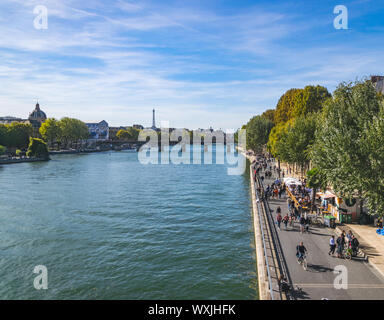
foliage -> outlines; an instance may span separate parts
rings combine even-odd
[[[280,159],[289,163],[294,163],[298,164],[302,166],[309,163],[310,159],[309,151],[314,143],[316,126],[316,114],[309,114],[306,116],[300,116],[296,118],[290,123],[288,123],[287,130],[283,132],[282,138],[280,142],[277,146],[278,150],[278,154],[280,154]]]
[[[69,143],[77,142],[81,140],[86,139],[89,137],[89,131],[87,125],[83,122],[77,119],[65,117],[61,119],[58,123],[60,128],[60,139],[66,146]]]
[[[45,141],[50,143],[51,144],[59,139],[61,135],[61,128],[58,121],[56,119],[52,118],[48,118],[48,119],[44,121],[39,129],[39,132]]]
[[[280,98],[276,107],[275,113],[274,116],[274,121],[276,125],[280,124],[285,123],[291,118],[291,112],[294,108],[294,105],[296,97],[300,92],[303,89],[291,89],[287,91],[280,97]]]
[[[262,147],[267,143],[270,132],[274,125],[270,120],[266,119],[261,116],[256,116],[249,120],[246,126],[247,149],[251,149],[255,151],[260,151]]]
[[[25,149],[28,145],[30,136],[32,135],[33,129],[31,125],[26,123],[14,122],[9,125],[6,125],[7,131],[5,140],[6,144],[6,146],[11,147]]]
[[[122,129],[118,131],[116,135],[119,140],[132,140],[136,141],[138,140],[139,132],[141,131],[132,127],[127,127],[126,130]]]
[[[40,158],[49,159],[49,154],[48,149],[46,144],[42,139],[36,138],[30,138],[30,141],[26,155],[29,157],[35,157]]]
[[[338,194],[345,198],[361,197],[365,200],[371,214],[384,214],[384,173],[383,166],[384,162],[383,136],[384,132],[383,115],[383,107],[370,81],[365,81],[347,84],[342,83],[337,88],[332,99],[328,100],[322,114],[316,134],[316,138],[312,153],[313,162],[324,174],[327,180]]]
[[[0,146],[0,156],[5,154],[6,150],[6,147],[1,145]]]
[[[309,113],[320,111],[324,102],[331,97],[331,96],[327,89],[324,87],[318,85],[316,86],[307,86],[303,89],[291,89],[286,92],[279,100],[275,110],[274,120],[275,124],[285,123],[290,120],[300,116],[303,116]]]
[[[326,178],[324,174],[319,168],[315,167],[308,171],[307,172],[307,184],[309,188],[317,189],[321,189],[325,190],[327,186],[327,183]]]
[[[289,124],[288,122],[284,123],[281,123],[273,127],[270,133],[267,145],[268,150],[269,150],[274,157],[279,158],[284,158],[283,152],[284,153],[285,152],[284,147],[283,141],[283,136],[285,136],[287,128]]]
[[[269,109],[264,112],[263,113],[261,116],[262,117],[274,123],[275,123],[274,117],[275,115],[275,110],[273,109]]]

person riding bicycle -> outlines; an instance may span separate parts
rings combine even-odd
[[[307,250],[304,245],[301,241],[299,245],[297,245],[296,250],[296,256],[298,259],[298,260],[302,259],[305,255],[307,251]]]

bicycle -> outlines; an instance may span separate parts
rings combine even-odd
[[[307,263],[306,254],[304,254],[298,257],[298,263],[302,266],[305,271],[307,270],[307,265],[308,267]]]

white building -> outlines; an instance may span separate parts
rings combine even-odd
[[[109,138],[109,127],[108,123],[104,120],[98,123],[86,123],[87,127],[88,126],[90,137],[90,139],[95,140],[108,140]]]

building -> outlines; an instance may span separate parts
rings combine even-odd
[[[0,117],[0,124],[10,124],[14,122],[23,123],[28,123],[30,122],[26,119],[19,118],[10,116],[6,116],[4,117]]]
[[[102,122],[94,123],[86,123],[86,124],[88,127],[89,132],[90,136],[90,139],[95,140],[108,140],[109,138],[109,128],[108,123],[104,120],[100,121]]]
[[[384,76],[371,76],[371,81],[373,84],[377,92],[382,92],[380,93],[384,94]]]
[[[34,129],[38,131],[38,130],[43,122],[47,119],[46,115],[40,108],[40,107],[39,103],[37,103],[34,110],[29,114],[28,120]]]
[[[138,130],[142,130],[145,128],[141,125],[137,124],[133,124],[132,128],[133,126],[133,128]]]

